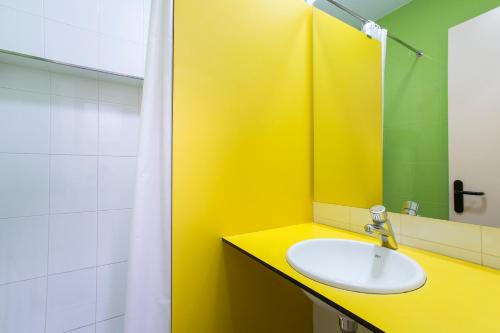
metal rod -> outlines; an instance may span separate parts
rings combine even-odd
[[[325,0],[327,1],[331,4],[345,12],[361,21],[364,24],[370,22],[370,21],[359,14],[355,12],[334,0]],[[393,40],[398,43],[414,52],[419,57],[423,55],[424,51],[416,48],[405,42],[399,38],[388,32],[387,37]]]
[[[416,53],[417,57],[418,55],[419,57],[424,55],[424,51],[423,50],[419,50],[410,45],[392,34],[389,32],[388,31],[387,37],[406,47],[407,48]]]

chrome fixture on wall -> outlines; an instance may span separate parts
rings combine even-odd
[[[355,18],[362,22],[363,24],[367,23],[371,21],[338,2],[334,0],[325,0],[329,3],[336,7]],[[387,32],[387,37],[393,40],[403,46],[407,48],[413,52],[419,57],[424,55],[424,51],[416,48],[407,43],[389,32]],[[313,5],[317,0],[305,0],[309,5]]]
[[[407,215],[413,216],[417,216],[420,208],[420,206],[417,202],[408,200],[404,202],[402,208],[401,213]]]
[[[379,234],[382,242],[381,246],[394,250],[398,249],[398,245],[393,232],[392,226],[388,218],[388,215],[385,207],[381,205],[377,205],[370,208],[370,212],[373,224],[369,224],[365,225],[365,231],[370,234]]]

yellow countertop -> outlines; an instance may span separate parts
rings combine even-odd
[[[285,257],[287,249],[292,245],[302,240],[318,238],[335,238],[356,240],[377,243],[376,239],[366,236],[314,223],[308,223],[245,234],[224,237],[224,241],[233,246],[304,289],[312,293],[332,306],[360,321],[360,323],[375,331],[391,333],[469,333],[473,332],[492,333],[500,332],[500,271],[456,259],[401,245],[399,251],[416,260],[423,268],[427,275],[427,283],[419,289],[408,293],[385,295],[366,294],[342,290],[319,283],[302,275],[289,266]]]

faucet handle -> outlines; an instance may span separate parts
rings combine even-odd
[[[381,205],[376,205],[372,207],[371,207],[369,211],[370,211],[371,217],[374,222],[379,223],[383,223],[387,221],[388,219],[388,217],[387,212],[385,207]]]
[[[374,232],[374,227],[370,224],[366,224],[364,227],[365,232],[369,234],[373,234]]]

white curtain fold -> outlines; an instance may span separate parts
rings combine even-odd
[[[145,77],[143,89],[141,112],[141,122],[137,162],[136,191],[131,227],[127,299],[125,321],[125,333],[171,333],[171,199],[172,85],[173,9],[172,0],[152,0]]]
[[[363,25],[362,30],[368,37],[378,40],[381,44],[381,58],[382,80],[382,110],[384,110],[385,82],[385,70],[386,58],[387,40],[387,36],[388,32],[386,29],[382,28],[373,21],[369,21]]]

